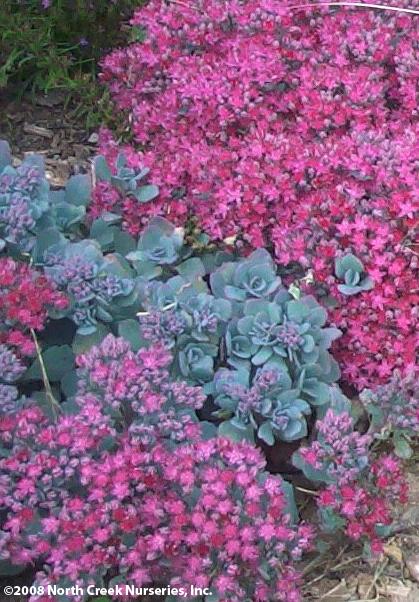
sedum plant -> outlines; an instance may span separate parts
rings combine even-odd
[[[311,415],[313,408],[329,406],[340,374],[338,366],[329,353],[330,344],[341,334],[337,328],[326,327],[327,313],[311,295],[295,299],[283,285],[271,256],[265,249],[258,249],[248,257],[240,260],[233,256],[215,258],[205,253],[198,257],[190,257],[179,230],[160,217],[152,220],[139,239],[137,251],[128,254],[142,280],[140,287],[143,310],[139,314],[141,337],[154,342],[163,341],[174,351],[173,374],[192,384],[201,384],[218,409],[213,412],[213,419],[221,422],[220,432],[236,439],[254,439],[255,434],[271,446],[276,440],[291,441],[304,437],[307,433],[306,417]]]
[[[29,253],[33,261],[68,299],[68,304],[52,313],[56,320],[70,319],[77,329],[59,355],[63,369],[55,369],[48,341],[44,342],[45,362],[63,389],[73,391],[75,375],[71,371],[72,355],[99,343],[110,332],[127,337],[137,350],[149,341],[163,343],[173,351],[172,375],[192,385],[202,385],[213,407],[213,420],[220,423],[220,432],[236,439],[258,437],[271,445],[277,440],[292,441],[307,435],[306,418],[317,408],[329,406],[339,373],[338,366],[329,353],[330,344],[341,334],[336,328],[326,326],[327,313],[311,296],[293,297],[283,284],[271,255],[262,248],[241,260],[234,254],[205,252],[205,235],[201,237],[204,245],[194,247],[186,243],[184,230],[159,217],[152,218],[137,242],[120,228],[124,225],[118,215],[108,212],[89,224],[83,218],[90,199],[88,176],[74,176],[63,191],[50,191],[40,159],[32,158],[17,171],[10,167],[10,152],[5,144],[0,149],[4,167],[3,188],[24,190],[29,207],[38,207],[22,239],[13,241],[16,252]],[[147,181],[148,169],[128,167],[125,157],[120,153],[112,171],[102,155],[94,159],[95,182],[112,188],[121,197],[140,204],[152,200],[159,191]],[[25,378],[40,378],[40,366],[33,366]],[[134,321],[138,312],[140,324],[139,331]],[[232,390],[231,382],[240,386]]]
[[[370,434],[361,435],[355,428],[351,415],[341,407],[328,410],[324,417],[316,423],[315,438],[309,446],[300,448],[294,455],[293,460],[295,466],[301,469],[307,478],[319,484],[320,490],[316,499],[318,507],[321,529],[327,533],[334,533],[341,531],[352,540],[362,542],[368,554],[382,552],[383,540],[390,533],[394,515],[394,509],[407,502],[407,485],[400,462],[393,455],[382,455],[375,458],[370,449],[372,438]]]
[[[224,438],[212,438],[206,441],[199,435],[199,424],[191,419],[190,410],[201,406],[204,399],[201,389],[170,380],[167,369],[171,361],[169,352],[158,345],[134,353],[126,341],[109,336],[101,344],[79,358],[78,386],[75,398],[63,404],[61,413],[53,420],[30,401],[9,416],[0,416],[0,441],[5,452],[0,459],[2,473],[0,504],[3,520],[0,536],[0,568],[3,573],[22,572],[26,566],[36,563],[43,567],[36,575],[35,587],[41,588],[52,582],[61,588],[76,581],[86,593],[87,584],[113,587],[124,584],[138,587],[162,583],[172,586],[175,595],[166,600],[192,600],[191,585],[211,590],[206,600],[239,602],[244,599],[300,601],[299,576],[294,564],[311,545],[314,530],[304,523],[296,524],[295,505],[290,490],[280,477],[267,474],[261,453],[247,443],[235,443]],[[30,601],[42,599],[34,594]]]
[[[365,274],[364,266],[360,260],[352,254],[349,253],[335,260],[335,274],[337,278],[343,282],[343,284],[338,284],[337,288],[342,294],[350,296],[363,291],[368,291],[372,289],[374,285],[373,280]]]
[[[154,199],[158,196],[159,190],[157,186],[145,183],[145,179],[149,172],[149,168],[143,168],[138,171],[128,166],[124,153],[119,153],[115,162],[115,173],[113,174],[104,156],[102,155],[97,156],[94,161],[94,170],[95,178],[97,183],[107,183],[119,192],[122,197],[133,197],[140,203],[145,203]]]
[[[19,311],[22,316],[31,317],[31,307],[43,306],[37,302],[47,296],[51,286],[55,296],[47,309],[50,317],[55,320],[55,327],[63,329],[62,336],[54,336],[52,324],[47,334],[39,339],[39,349],[48,376],[53,384],[54,395],[59,399],[74,388],[74,355],[100,341],[110,332],[118,333],[120,322],[134,318],[140,308],[138,283],[139,277],[125,256],[136,249],[136,241],[122,230],[119,216],[110,213],[90,223],[85,211],[91,200],[91,177],[83,174],[72,176],[62,190],[52,190],[45,175],[43,158],[35,155],[27,157],[19,167],[13,167],[9,144],[0,140],[0,251],[17,259],[17,280],[24,277],[24,263],[28,262],[45,275],[39,279],[39,285],[45,287],[45,292],[39,292],[38,299],[16,297],[11,313]],[[153,198],[157,187],[143,183],[147,170],[135,173],[125,166],[125,157],[119,155],[117,175],[110,175],[112,186],[122,194],[142,194],[142,198]],[[44,380],[40,358],[36,358],[23,377],[25,383]],[[95,160],[96,176],[108,168],[101,156]],[[5,398],[17,397],[7,383],[2,383]],[[25,345],[34,353],[34,344],[30,333],[26,333]],[[37,328],[37,324],[31,322],[26,329]]]
[[[251,254],[246,261],[238,263],[226,262],[215,272],[210,277],[212,291],[215,296],[232,300],[243,301],[250,299],[260,299],[267,298],[279,288],[281,284],[281,280],[277,273],[276,267],[270,254],[264,249],[258,249]]]
[[[157,437],[163,437],[169,441],[174,442],[197,440],[201,436],[214,430],[210,424],[203,422],[199,423],[193,410],[201,408],[206,398],[200,387],[192,387],[181,381],[175,381],[170,378],[169,369],[171,362],[171,354],[166,348],[159,346],[133,351],[127,340],[109,334],[102,342],[77,358],[77,395],[81,397],[92,395],[101,400],[103,412],[110,417],[115,428],[120,430],[125,428],[144,440],[150,441]]]
[[[302,398],[299,389],[293,389],[291,379],[286,371],[266,368],[258,369],[252,380],[248,371],[243,369],[233,371],[220,367],[215,376],[215,387],[214,400],[221,409],[214,414],[218,417],[228,418],[233,415],[231,419],[220,426],[220,432],[238,438],[245,429],[247,436],[252,437],[252,431],[256,431],[259,438],[269,445],[273,445],[276,438],[286,441],[298,439],[307,436],[307,426],[305,417],[311,414],[310,404]]]
[[[370,419],[370,431],[376,440],[392,440],[396,455],[402,458],[409,458],[413,453],[411,445],[419,435],[419,396],[417,384],[417,370],[412,370],[406,377],[396,370],[388,384],[379,386],[374,389],[365,389],[360,395],[360,399],[369,415]]]
[[[65,242],[64,244],[52,246],[49,250],[45,258],[44,272],[57,286],[61,290],[67,293],[70,301],[69,307],[59,317],[70,316],[76,325],[78,333],[82,335],[88,335],[95,332],[99,321],[107,323],[112,322],[123,307],[135,302],[135,281],[132,277],[128,266],[124,266],[122,257],[104,257],[97,242],[90,240],[83,240],[76,243]]]
[[[90,199],[91,189],[90,178],[86,175],[76,175],[71,177],[62,191],[52,191],[46,178],[43,158],[34,154],[27,158],[17,167],[12,167],[12,160],[9,145],[4,141],[0,141],[0,243],[3,248],[7,245],[14,254],[32,251],[38,239],[51,234],[51,230],[64,233],[69,236],[74,235],[85,216],[85,209]]]
[[[387,382],[395,368],[404,369],[417,360],[418,278],[417,233],[417,17],[399,10],[343,10],[325,6],[319,13],[314,5],[297,11],[292,2],[201,0],[197,3],[150,1],[136,11],[131,26],[144,29],[144,37],[112,52],[102,63],[102,79],[120,110],[130,112],[127,126],[133,139],[129,147],[109,130],[101,132],[100,149],[112,163],[122,147],[133,165],[141,162],[148,166],[160,188],[158,201],[135,211],[135,204],[126,203],[122,208],[124,228],[137,235],[146,225],[145,216],[162,215],[183,226],[192,212],[197,223],[215,242],[229,240],[253,250],[270,244],[277,263],[311,270],[319,294],[331,295],[329,317],[344,333],[334,347],[345,381],[359,391]],[[335,260],[354,253],[364,267],[350,266],[336,279]],[[99,188],[93,202],[95,213],[118,205]],[[370,283],[363,281],[366,274],[375,282],[372,290],[361,289]],[[377,40],[392,39],[392,43],[377,49]]]

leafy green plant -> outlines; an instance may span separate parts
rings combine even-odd
[[[0,5],[0,87],[11,86],[20,95],[27,91],[46,91],[56,88],[63,88],[74,91],[79,88],[84,75],[94,76],[98,60],[106,50],[116,45],[121,36],[119,26],[122,20],[129,15],[131,9],[141,4],[141,0],[118,0],[118,2],[85,2],[85,0],[54,0],[50,2],[41,2],[41,0],[7,0]]]

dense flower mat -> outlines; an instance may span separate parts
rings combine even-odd
[[[399,11],[310,6],[296,11],[289,2],[173,2],[153,1],[136,13],[132,22],[136,42],[109,55],[104,61],[102,77],[127,120],[131,144],[117,141],[109,130],[101,133],[101,154],[93,160],[92,175],[73,175],[62,190],[50,190],[41,157],[31,156],[15,167],[8,144],[0,140],[0,576],[33,571],[31,602],[86,602],[87,594],[60,596],[48,592],[48,585],[111,587],[123,584],[211,588],[204,602],[300,602],[300,576],[295,564],[306,551],[346,538],[363,546],[364,555],[379,553],[392,528],[395,510],[408,499],[401,458],[408,458],[419,433],[419,404],[416,357],[418,343],[417,142],[418,18]],[[300,520],[292,483],[275,473],[292,470],[309,480],[312,503],[317,506],[316,525]]]
[[[161,191],[159,199],[140,208],[132,198],[122,202],[116,191],[102,184],[96,191],[93,216],[107,209],[122,211],[127,231],[138,235],[150,214],[164,214],[182,224],[190,214],[198,216],[201,227],[216,240],[236,239],[236,245],[248,247],[272,246],[279,263],[297,262],[312,271],[315,280],[335,292],[334,260],[350,250],[360,259],[375,282],[374,289],[358,298],[340,298],[341,305],[331,312],[331,319],[346,332],[335,348],[346,378],[360,388],[386,381],[395,367],[405,370],[413,365],[418,344],[417,229],[417,86],[419,67],[417,40],[419,20],[412,14],[354,8],[312,8],[291,11],[284,3],[271,1],[225,2],[209,1],[182,3],[151,2],[135,14],[132,25],[146,29],[145,40],[115,51],[104,60],[102,78],[108,85],[119,108],[128,110],[136,145],[126,150],[131,165],[148,165]],[[102,132],[102,153],[113,159],[118,148],[108,132]]]

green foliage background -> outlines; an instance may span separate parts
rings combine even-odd
[[[10,97],[20,97],[59,89],[64,90],[69,100],[83,101],[86,106],[93,106],[104,93],[96,81],[99,60],[108,51],[124,42],[128,34],[121,33],[121,24],[128,19],[134,8],[142,4],[143,0],[52,0],[49,8],[43,8],[41,0],[1,0],[0,5],[0,94]]]

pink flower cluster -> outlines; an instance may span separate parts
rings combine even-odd
[[[179,4],[153,0],[135,14],[132,24],[147,28],[146,40],[115,51],[104,60],[102,78],[109,86],[119,108],[131,111],[131,128],[143,150],[124,148],[130,164],[149,166],[162,194],[156,201],[140,206],[131,197],[122,208],[126,229],[137,236],[150,215],[163,214],[182,224],[191,212],[214,239],[238,236],[238,243],[252,248],[273,245],[278,262],[285,264],[296,261],[313,270],[316,281],[335,292],[334,259],[343,253],[354,252],[375,282],[375,289],[348,299],[338,293],[341,306],[332,312],[332,320],[346,332],[335,345],[345,377],[360,388],[385,381],[395,367],[411,366],[417,346],[418,260],[414,241],[418,205],[416,140],[418,136],[416,85],[419,69],[415,16],[402,13],[375,10],[314,8],[287,10],[286,3],[273,0],[225,1],[201,0]],[[96,216],[118,204],[113,190],[96,189],[93,211]],[[102,132],[102,152],[112,161],[119,149],[109,132]]]
[[[372,438],[355,432],[352,418],[346,413],[336,414],[329,409],[324,419],[317,422],[318,438],[309,447],[301,449],[298,453],[310,467],[316,470],[319,477],[328,484],[319,494],[317,501],[323,523],[326,528],[343,528],[346,534],[353,540],[361,540],[367,543],[373,553],[381,552],[383,529],[392,525],[394,508],[407,501],[407,486],[400,462],[392,455],[382,455],[373,460],[371,453],[368,448]]]
[[[93,348],[86,354],[78,357],[78,394],[82,398],[90,394],[101,400],[105,412],[111,415],[115,424],[121,425],[140,438],[143,443],[158,435],[176,441],[190,441],[199,439],[201,431],[199,423],[191,418],[190,410],[201,409],[206,398],[201,388],[187,385],[184,381],[172,381],[168,372],[172,361],[172,355],[162,347],[154,346],[134,353],[126,340],[108,335],[99,346]]]
[[[364,479],[359,481],[344,485],[332,484],[319,494],[318,503],[320,509],[331,511],[343,520],[345,532],[350,538],[356,541],[363,540],[368,544],[372,553],[382,552],[383,542],[381,536],[389,533],[385,531],[392,523],[394,509],[407,502],[407,486],[400,463],[394,456],[389,455],[380,457],[370,465],[368,475],[364,475]]]
[[[6,517],[0,536],[0,558],[20,564],[42,562],[48,569],[37,574],[37,584],[100,584],[106,573],[138,587],[162,582],[174,586],[208,587],[219,594],[220,602],[242,600],[296,602],[301,600],[298,588],[298,576],[292,564],[311,545],[312,528],[301,523],[297,528],[291,521],[281,479],[263,472],[265,464],[260,452],[248,443],[236,443],[220,438],[175,445],[156,432],[155,438],[140,437],[130,428],[114,427],[101,396],[111,381],[112,360],[106,378],[97,372],[104,369],[95,361],[93,352],[80,362],[91,369],[92,380],[103,385],[102,393],[78,393],[78,414],[61,414],[53,424],[34,406],[25,407],[14,415],[0,418],[0,439],[9,452],[0,462],[0,509]],[[161,357],[160,350],[151,350],[140,359],[151,370],[157,370]],[[33,596],[31,600],[45,602],[51,598]]]
[[[9,258],[0,258],[0,342],[5,344],[14,349],[21,355],[32,355],[35,350],[33,341],[29,333],[29,329],[40,330],[44,328],[48,315],[48,309],[54,308],[61,309],[67,307],[68,301],[63,294],[57,291],[52,283],[42,274],[25,264],[17,262]]]
[[[330,408],[323,419],[316,424],[317,438],[310,446],[300,449],[299,453],[306,462],[317,470],[325,470],[328,478],[342,485],[357,479],[362,470],[367,466],[369,457],[369,449],[372,439],[369,435],[361,435],[355,430],[351,416],[347,413],[337,414]]]

